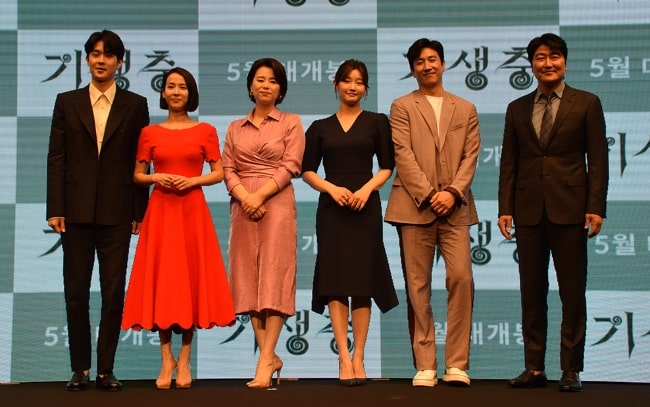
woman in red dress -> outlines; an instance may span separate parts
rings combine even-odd
[[[196,122],[187,113],[197,110],[199,97],[195,78],[183,68],[174,68],[165,74],[161,91],[160,107],[169,111],[168,118],[162,123],[145,127],[140,136],[133,181],[140,186],[154,185],[138,242],[126,297],[122,323],[122,329],[145,329],[159,332],[161,348],[162,366],[155,385],[160,389],[169,389],[176,369],[175,388],[187,388],[191,386],[190,352],[195,329],[234,325],[235,319],[234,311],[223,260],[209,209],[201,187],[222,182],[224,175],[216,130],[211,124]],[[182,335],[182,345],[176,362],[171,347],[172,331]],[[202,175],[204,162],[209,163],[210,172]],[[150,175],[148,170],[151,163],[156,171]]]

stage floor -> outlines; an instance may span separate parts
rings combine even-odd
[[[195,380],[191,389],[185,390],[172,389],[164,391],[155,389],[153,380],[124,381],[124,388],[121,392],[109,393],[96,390],[93,382],[88,390],[81,392],[65,392],[65,382],[49,382],[6,384],[0,385],[0,403],[3,407],[26,406],[84,406],[91,407],[156,406],[230,406],[243,407],[247,406],[270,407],[283,406],[328,407],[367,406],[378,407],[417,406],[444,407],[479,406],[549,406],[558,407],[565,406],[578,407],[617,406],[626,407],[647,406],[650,401],[650,384],[586,382],[582,393],[560,393],[557,389],[557,382],[549,382],[549,387],[537,389],[508,389],[503,380],[473,380],[470,388],[451,387],[440,382],[435,388],[415,388],[405,379],[371,381],[365,386],[349,388],[339,386],[337,380],[329,379],[283,379],[278,388],[267,390],[251,390],[245,387],[245,380]]]

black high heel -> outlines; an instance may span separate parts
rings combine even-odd
[[[357,380],[356,378],[342,379],[341,378],[341,361],[339,358],[339,385],[346,387],[353,387],[358,385]]]
[[[356,377],[358,372],[357,372],[355,368],[355,375],[356,385],[359,386],[366,385],[367,383],[367,377],[365,371],[365,367],[362,361],[362,369],[363,377]],[[353,362],[353,366],[354,368],[354,364]]]
[[[354,387],[359,385],[359,384],[356,378],[351,378],[353,379],[339,379],[339,383],[341,386],[348,387]]]

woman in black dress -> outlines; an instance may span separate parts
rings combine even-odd
[[[316,219],[318,249],[313,286],[312,311],[322,314],[327,303],[335,339],[339,353],[339,384],[351,386],[365,383],[364,350],[369,327],[371,298],[384,313],[398,304],[383,242],[382,208],[378,190],[391,176],[394,165],[394,154],[388,119],[385,115],[362,110],[361,103],[368,91],[368,72],[364,63],[356,60],[347,60],[338,68],[333,82],[335,92],[341,103],[335,115],[314,122],[306,132],[306,145],[303,161],[303,180],[320,193]],[[348,320],[351,307],[351,314],[354,349],[352,358],[348,347]],[[324,179],[316,173],[322,160],[325,172]],[[373,175],[373,156],[377,157],[379,170]]]

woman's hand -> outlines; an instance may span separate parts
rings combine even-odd
[[[198,177],[186,177],[181,175],[162,173],[155,173],[151,175],[153,182],[166,188],[179,190],[180,191],[186,190],[200,185],[198,181]]]
[[[172,174],[162,173],[153,173],[155,174],[151,174],[151,179],[153,183],[157,184],[166,188],[173,188],[174,184],[174,180],[176,176]]]
[[[341,206],[348,206],[353,197],[353,195],[351,191],[344,187],[332,186],[327,192],[335,202]]]
[[[262,207],[264,200],[260,194],[256,193],[249,193],[244,199],[240,201],[242,208],[246,214],[250,217],[258,211]]]
[[[267,212],[266,208],[263,206],[261,206],[258,210],[249,215],[249,219],[253,221],[258,221],[262,219],[265,215]]]
[[[364,187],[354,192],[353,196],[348,203],[348,206],[353,210],[357,211],[361,211],[365,206],[370,195],[372,191],[371,189]]]
[[[172,182],[172,186],[177,189],[181,191],[195,187],[199,185],[197,177],[185,177],[180,175],[176,175]]]

